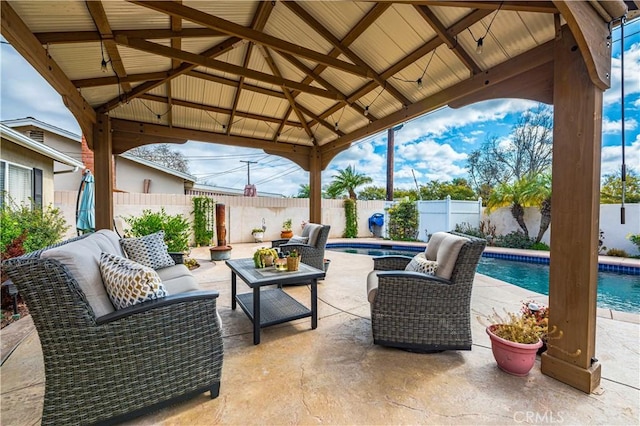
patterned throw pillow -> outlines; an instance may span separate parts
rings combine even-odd
[[[412,271],[426,274],[431,275],[435,275],[438,267],[438,262],[436,261],[427,260],[424,253],[420,253],[416,255],[406,267],[405,270],[408,271]]]
[[[168,252],[167,246],[164,240],[164,231],[157,231],[159,232],[138,238],[126,238],[119,240],[129,259],[153,269],[158,269],[175,265],[175,261],[171,257]]]
[[[157,299],[167,296],[168,294],[158,274],[151,268],[119,256],[102,252],[100,259],[100,269],[103,281],[108,294],[113,304],[116,309],[121,309],[141,303],[145,301]]]

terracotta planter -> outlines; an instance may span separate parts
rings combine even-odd
[[[492,351],[499,368],[510,374],[518,376],[526,376],[534,365],[538,348],[542,346],[541,340],[534,344],[525,344],[509,341],[497,336],[492,332],[496,325],[492,325],[485,329],[491,340],[492,346]]]
[[[293,231],[291,230],[282,230],[281,233],[281,238],[284,239],[289,239],[293,237]]]

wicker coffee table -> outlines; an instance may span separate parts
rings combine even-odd
[[[232,309],[236,310],[236,303],[239,305],[253,323],[254,344],[260,344],[260,328],[278,324],[306,317],[311,317],[311,329],[317,329],[317,279],[325,276],[325,272],[302,263],[300,263],[298,271],[276,271],[274,267],[256,269],[252,258],[236,259],[226,261],[227,266],[232,270]],[[280,286],[284,285],[297,284],[311,282],[311,309],[305,306],[286,293]],[[236,294],[236,283],[238,275],[254,291],[250,293]],[[278,288],[260,289],[264,286],[278,285]]]

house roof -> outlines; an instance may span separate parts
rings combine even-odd
[[[196,178],[192,175],[168,168],[165,166],[133,155],[124,153],[118,156],[133,162],[146,166],[165,173],[171,175],[178,177],[186,181],[192,182],[196,182]]]
[[[28,59],[35,46],[46,49],[46,61],[33,57],[31,61],[60,93],[91,139],[86,123],[107,114],[114,137],[114,154],[156,140],[194,140],[258,148],[292,159],[308,170],[313,152],[320,151],[323,169],[334,156],[353,142],[445,105],[459,106],[485,99],[495,86],[502,97],[524,97],[552,103],[553,40],[557,33],[556,25],[575,25],[585,17],[615,24],[624,13],[630,19],[637,15],[637,1],[550,2],[492,1],[413,1],[409,2],[271,1],[56,1],[24,0],[2,2],[3,35]],[[608,85],[607,67],[599,63],[590,63],[590,75],[604,90]],[[593,44],[606,45],[602,34],[595,32],[577,43],[585,56]],[[481,39],[483,51],[476,49]]]
[[[1,123],[11,128],[16,128],[21,127],[32,126],[58,135],[77,142],[81,142],[82,139],[81,136],[63,129],[57,127],[47,123],[43,122],[32,117],[26,117],[24,118],[15,119],[7,120],[3,120]]]
[[[216,195],[223,195],[244,196],[244,189],[238,189],[234,188],[217,186],[213,185],[196,184],[189,190],[192,192],[212,193]],[[283,194],[260,191],[258,191],[258,196],[264,197],[279,198],[286,198]]]
[[[14,130],[2,123],[0,123],[0,134],[3,138],[28,149],[48,157],[54,160],[67,165],[83,169],[85,168],[82,162],[75,159],[61,152],[39,142],[35,141],[23,134]]]

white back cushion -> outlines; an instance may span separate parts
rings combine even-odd
[[[430,238],[428,242],[427,247],[425,251],[425,256],[427,260],[435,261],[438,253],[438,249],[441,243],[449,234],[445,232],[435,232]]]
[[[55,259],[66,265],[80,287],[97,318],[115,311],[103,284],[99,266],[100,257],[102,252],[123,256],[119,243],[114,246],[112,233],[117,238],[117,236],[113,231],[101,230],[82,239],[43,252],[41,257]]]
[[[456,262],[461,248],[468,240],[467,238],[455,235],[447,234],[446,238],[441,241],[438,248],[436,259],[438,263],[438,267],[435,275],[446,279],[450,279]]]

